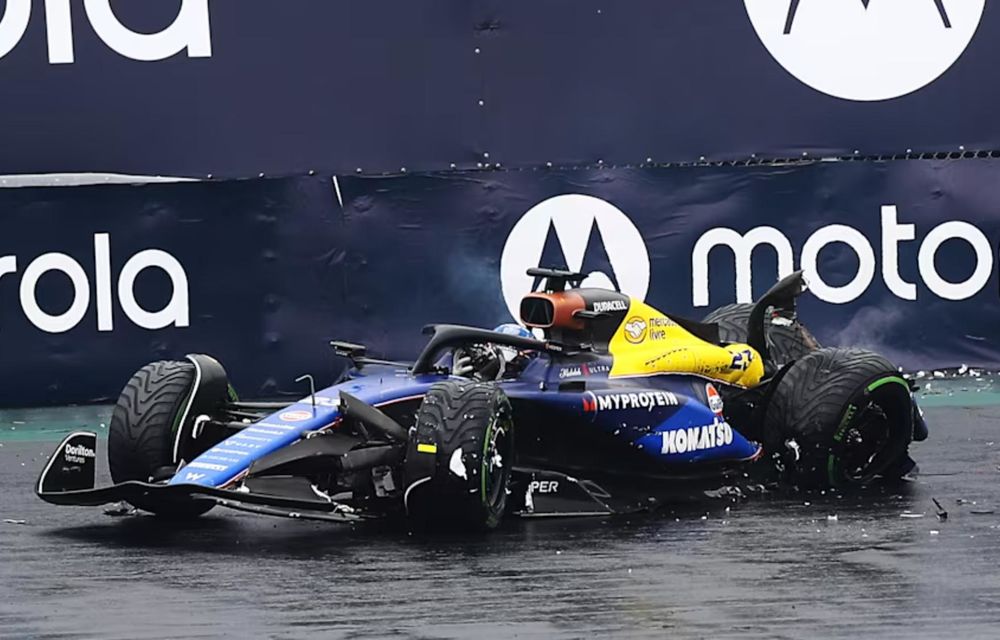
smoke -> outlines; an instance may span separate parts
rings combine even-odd
[[[861,347],[882,354],[894,363],[906,359],[908,353],[900,350],[892,345],[892,337],[899,333],[897,327],[903,326],[907,323],[906,315],[900,307],[885,308],[873,306],[861,308],[842,329],[833,334],[829,344]]]

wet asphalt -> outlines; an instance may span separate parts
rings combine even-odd
[[[107,408],[24,412],[0,417],[0,622],[0,637],[7,638],[576,638],[617,637],[640,638],[998,638],[1000,628],[1000,395],[987,403],[980,396],[926,409],[933,439],[913,447],[923,474],[901,487],[851,495],[763,494],[740,499],[710,497],[659,515],[626,518],[513,521],[488,536],[420,537],[375,527],[289,521],[217,509],[195,524],[166,525],[148,516],[111,517],[99,509],[49,506],[31,493],[37,474],[62,433],[74,426],[101,427]],[[949,514],[942,521],[932,498]]]

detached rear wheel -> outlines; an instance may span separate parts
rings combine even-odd
[[[195,383],[195,366],[189,362],[159,361],[144,366],[133,375],[119,396],[109,427],[108,450],[109,469],[113,482],[137,481],[148,482],[170,477],[176,468],[174,450],[177,432]],[[206,501],[154,502],[137,499],[130,503],[137,508],[170,518],[189,518],[198,516],[210,510],[214,504]]]
[[[877,354],[862,349],[824,348],[808,354],[795,362],[781,380],[768,407],[764,427],[765,448],[780,455],[794,483],[806,488],[862,486],[880,476],[898,476],[913,436],[914,406],[908,384],[889,361]]]
[[[404,465],[404,502],[408,518],[419,528],[461,530],[489,530],[499,525],[505,510],[514,454],[513,443],[514,434],[511,406],[504,392],[494,384],[453,381],[445,381],[431,386],[416,414],[416,423],[409,442]]]

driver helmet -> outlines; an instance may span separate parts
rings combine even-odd
[[[518,336],[526,338],[534,338],[533,334],[526,328],[516,323],[505,323],[494,328],[493,331],[504,334]],[[519,355],[519,351],[514,347],[498,345],[498,348],[506,362],[511,362]]]
[[[533,336],[527,328],[515,323],[505,323],[494,328],[493,331],[509,335],[515,335],[527,338],[533,338]]]

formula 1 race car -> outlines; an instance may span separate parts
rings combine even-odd
[[[519,324],[491,330],[451,325],[428,325],[429,341],[412,364],[369,359],[363,346],[335,341],[333,349],[353,363],[340,382],[293,403],[239,402],[220,363],[205,355],[152,363],[137,371],[121,393],[109,427],[108,458],[113,485],[94,489],[97,435],[88,431],[70,434],[56,450],[38,480],[37,495],[56,505],[93,505],[122,501],[162,516],[195,517],[217,505],[275,515],[340,521],[376,517],[398,517],[418,527],[490,529],[507,513],[530,516],[615,514],[651,509],[670,500],[676,489],[761,471],[803,488],[852,487],[910,473],[909,444],[928,435],[908,384],[891,363],[875,353],[853,348],[821,348],[795,317],[795,300],[806,288],[800,272],[783,279],[754,305],[728,305],[697,322],[666,314],[616,291],[579,287],[586,275],[553,269],[531,269],[541,288],[522,298]]]

